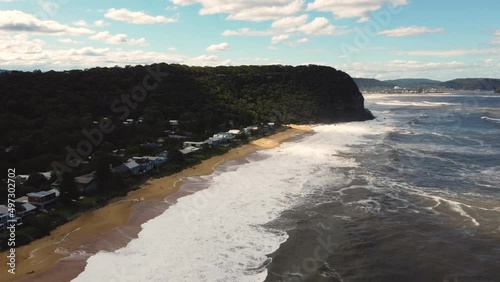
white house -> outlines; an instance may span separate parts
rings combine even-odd
[[[80,192],[85,193],[90,193],[95,192],[98,188],[98,186],[96,178],[96,172],[94,171],[88,174],[75,177],[75,181],[77,185]]]
[[[131,171],[132,175],[138,175],[140,172],[140,166],[137,162],[132,159],[129,159],[124,165]]]
[[[30,204],[27,196],[23,196],[15,200],[16,210],[16,214],[17,216],[22,218],[29,215],[35,214],[36,210],[36,206]]]
[[[221,132],[216,134],[215,135],[214,133],[213,138],[218,139],[220,139],[231,140],[235,138],[235,135],[231,133],[227,132]]]
[[[46,207],[53,204],[57,202],[58,199],[60,194],[58,190],[54,189],[47,191],[41,191],[27,194],[29,203],[37,207],[42,209],[46,209]]]
[[[229,130],[228,133],[235,135],[239,135],[242,131],[237,129],[231,129],[233,130]]]
[[[188,154],[195,152],[200,150],[200,148],[190,146],[185,148],[179,151],[181,152],[181,153],[185,155]]]
[[[183,142],[183,148],[189,147],[193,147],[200,148],[200,149],[207,145],[207,142],[205,141],[198,142],[186,141],[187,142]]]

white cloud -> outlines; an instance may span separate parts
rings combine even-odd
[[[35,39],[31,40],[25,35],[19,35],[15,36],[0,37],[0,68],[17,69],[26,69],[41,68],[46,70],[55,69],[53,70],[77,69],[100,66],[105,67],[132,65],[141,65],[161,62],[205,66],[230,65],[232,61],[220,59],[216,56],[205,55],[192,57],[175,54],[170,54],[163,52],[148,52],[141,50],[126,51],[118,49],[86,47],[61,50],[43,50],[44,42]]]
[[[282,18],[272,23],[271,27],[275,29],[280,29],[288,32],[292,32],[296,30],[297,28],[298,27],[305,24],[307,20],[308,16],[309,15],[300,15],[302,16],[292,17],[288,17]]]
[[[166,49],[169,51],[173,51],[171,52],[176,51],[176,47],[170,47]]]
[[[253,30],[249,28],[241,28],[243,29],[235,30],[226,30],[221,34],[224,36],[268,36],[273,34],[275,32],[271,30],[260,31],[254,30]]]
[[[271,29],[265,30],[256,30],[245,28],[238,30],[227,30],[222,33],[223,36],[276,36],[284,34],[295,34],[318,35],[336,35],[348,32],[345,27],[341,27],[338,29],[334,26],[330,24],[329,20],[323,17],[314,18],[311,22],[307,23],[307,14],[295,17],[286,17],[273,22],[271,25]]]
[[[25,13],[21,11],[13,10],[6,11],[0,11],[0,31],[32,33],[59,35],[73,35],[92,34],[95,32],[86,28],[76,28],[64,25],[52,20],[40,20],[34,17],[33,15]]]
[[[400,54],[404,55],[419,56],[442,57],[455,57],[460,56],[479,55],[483,55],[500,54],[500,48],[485,48],[483,49],[459,49],[437,50],[417,50],[401,52]]]
[[[278,43],[282,41],[287,40],[289,39],[289,35],[287,34],[283,34],[281,35],[273,36],[271,41],[273,44]]]
[[[234,20],[259,21],[270,20],[274,20],[294,15],[304,10],[304,0],[257,0],[253,1],[243,0],[234,0],[230,1],[222,0],[171,0],[172,3],[183,6],[199,3],[202,7],[199,12],[200,15],[228,14],[227,19]]]
[[[335,16],[340,19],[347,18],[361,18],[362,22],[367,20],[366,17],[371,13],[380,10],[385,5],[390,5],[394,7],[406,5],[410,2],[407,0],[337,0],[315,0],[311,3],[308,3],[307,10],[314,10],[326,12],[331,12]]]
[[[441,28],[420,27],[416,26],[410,26],[408,27],[400,27],[395,29],[389,30],[385,30],[378,33],[378,34],[383,35],[385,35],[391,37],[397,37],[412,36],[424,34],[437,33],[443,33],[445,29]]]
[[[12,35],[7,34],[0,36],[0,54],[2,54],[6,57],[12,59],[17,58],[18,54],[22,54],[27,55],[37,54],[41,53],[45,42],[39,39],[30,39],[27,34],[22,34]]]
[[[223,43],[210,45],[206,50],[210,52],[219,51],[225,51],[229,49],[229,44],[225,42]]]
[[[98,27],[102,27],[106,25],[106,24],[104,20],[97,20],[93,22],[94,26]]]
[[[85,20],[79,20],[75,22],[74,21],[74,25],[80,26],[83,27],[87,27],[88,25]]]
[[[493,44],[500,44],[500,30],[496,30],[494,34],[495,37],[493,39],[490,43]]]
[[[136,24],[142,24],[165,23],[169,23],[176,22],[178,18],[170,18],[163,16],[154,16],[148,15],[143,12],[137,12],[131,11],[127,9],[116,9],[112,8],[107,10],[107,12],[103,15],[107,18],[112,19],[117,21],[121,21]]]
[[[332,34],[334,33],[335,27],[334,26],[330,24],[329,20],[323,17],[317,17],[312,21],[299,27],[298,29],[306,34],[311,35],[323,35]]]
[[[364,16],[357,20],[358,23],[364,23],[368,22],[370,18],[368,16]]]
[[[128,35],[124,34],[112,34],[108,31],[104,31],[96,34],[90,37],[90,39],[95,40],[100,40],[105,42],[109,44],[119,44],[138,45],[147,45],[146,39],[145,38],[135,39],[129,39]]]
[[[307,38],[301,38],[300,40],[299,38],[296,42],[300,44],[303,44],[309,42],[309,39]]]
[[[62,43],[71,44],[73,44],[78,43],[78,42],[72,39],[68,38],[65,38],[57,40]]]

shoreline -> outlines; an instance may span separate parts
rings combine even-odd
[[[260,139],[255,140],[250,143],[232,149],[227,153],[205,160],[201,163],[177,173],[156,179],[148,179],[139,189],[131,191],[124,197],[96,210],[90,211],[55,229],[46,237],[36,240],[30,244],[16,249],[16,274],[12,275],[6,271],[0,273],[0,281],[48,281],[52,282],[61,281],[69,281],[77,276],[84,270],[87,258],[101,250],[112,251],[125,246],[132,240],[137,238],[138,233],[142,230],[141,225],[164,212],[171,204],[163,200],[168,197],[170,202],[186,195],[185,193],[177,193],[181,185],[189,177],[213,174],[216,166],[225,162],[241,159],[258,150],[275,148],[283,142],[311,131],[311,126],[303,125],[290,125],[291,128]],[[0,261],[4,266],[7,262],[6,253],[2,253]]]

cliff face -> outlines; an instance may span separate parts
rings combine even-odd
[[[260,116],[285,123],[298,122],[321,122],[358,121],[372,119],[373,115],[364,108],[364,99],[353,79],[347,74],[330,67],[310,65],[310,66],[289,67],[279,66],[245,67],[246,72],[234,73],[240,67],[230,68],[215,68],[218,78],[222,76],[224,80],[217,80],[223,85],[232,85],[228,89],[234,98],[243,96],[247,103],[238,105],[243,109],[256,113]],[[218,92],[213,94],[220,96]]]

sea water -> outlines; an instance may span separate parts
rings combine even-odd
[[[271,150],[260,151],[248,156],[243,164],[226,164],[212,175],[190,179],[190,186],[198,184],[205,188],[180,199],[162,214],[144,224],[139,236],[125,247],[113,252],[101,252],[89,258],[85,270],[73,281],[429,281],[500,281],[500,95],[480,93],[433,95],[366,95],[366,105],[377,116],[377,120],[314,127],[314,133]]]

